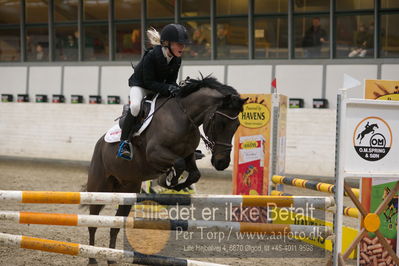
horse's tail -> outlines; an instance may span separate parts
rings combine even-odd
[[[356,139],[360,139],[359,138],[361,135],[361,133],[359,133]]]
[[[152,27],[148,30],[147,31],[147,36],[152,46],[159,45],[160,45],[160,35],[158,31]]]
[[[88,178],[87,182],[83,185],[81,187],[81,192],[90,192],[101,191],[95,186],[97,183],[101,183],[103,175],[99,174],[96,170],[97,170],[101,171],[103,165],[102,156],[102,145],[105,141],[104,140],[104,134],[97,142],[94,149],[88,172]],[[88,204],[80,204],[78,209],[84,209],[86,210],[92,205]]]

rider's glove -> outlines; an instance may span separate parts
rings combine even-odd
[[[181,91],[180,87],[179,87],[175,85],[169,85],[168,90],[171,96],[175,97],[178,93],[179,95],[180,89]]]

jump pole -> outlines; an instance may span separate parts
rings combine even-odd
[[[346,216],[354,218],[359,218],[360,216],[359,211],[357,208],[344,206],[343,213]],[[286,193],[280,191],[274,190],[272,190],[271,193],[271,195],[276,196],[293,196],[292,194]],[[328,209],[324,211],[335,213],[335,211],[333,210]]]
[[[183,231],[189,231],[198,232],[205,229],[210,230],[228,232],[254,233],[269,234],[280,234],[285,235],[292,234],[305,237],[317,235],[325,238],[332,235],[332,229],[326,226],[291,225],[287,224],[274,224],[256,223],[236,222],[214,221],[192,220],[151,219],[147,219],[128,217],[89,215],[66,214],[48,213],[24,212],[4,211],[0,211],[0,220],[11,221],[22,224],[33,224],[50,225],[69,226],[92,227],[123,228],[148,229],[156,230]]]
[[[299,187],[316,191],[324,192],[334,194],[335,192],[335,185],[327,183],[320,182],[292,177],[274,175],[272,178],[272,182],[275,184],[281,184]],[[352,192],[356,195],[357,198],[359,198],[359,189],[356,189],[352,188]],[[345,191],[345,195],[348,196],[346,192]]]
[[[220,266],[221,264],[202,262],[193,260],[154,255],[148,255],[130,251],[98,247],[74,243],[50,240],[19,235],[15,235],[0,233],[0,246],[4,246],[14,248],[18,248],[36,250],[42,251],[89,258],[112,260],[120,262],[147,265],[179,266]]]
[[[311,205],[313,208],[328,208],[336,205],[333,197],[292,196],[235,195],[208,195],[168,194],[148,194],[126,193],[83,192],[38,191],[12,191],[0,190],[0,201],[7,201],[21,203],[60,204],[83,204],[100,205],[109,204],[132,205],[138,203],[142,204],[157,203],[163,205],[203,205],[211,203],[217,206],[221,205],[226,206],[226,203],[232,204],[232,206],[253,207],[288,207],[305,208]]]

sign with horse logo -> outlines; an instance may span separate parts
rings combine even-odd
[[[371,161],[376,161],[381,159],[385,157],[388,153],[392,144],[392,132],[387,122],[379,117],[367,117],[360,122],[357,126],[354,131],[353,138],[353,144],[355,149],[359,156],[366,160]]]
[[[344,170],[347,177],[361,177],[365,176],[374,177],[389,177],[399,172],[399,164],[396,162],[399,155],[399,147],[395,141],[399,135],[398,121],[399,102],[395,101],[378,100],[346,99],[342,103],[345,107],[342,114],[343,120],[339,129],[345,131],[341,145],[344,152]]]

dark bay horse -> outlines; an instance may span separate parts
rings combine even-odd
[[[136,193],[140,192],[141,182],[166,176],[165,174],[173,167],[176,178],[185,169],[189,174],[184,184],[172,184],[174,189],[181,189],[198,181],[200,177],[200,173],[196,165],[194,152],[200,141],[200,132],[198,128],[201,124],[211,147],[212,155],[211,162],[216,170],[223,170],[229,166],[232,138],[239,125],[238,114],[242,111],[242,107],[245,102],[234,88],[222,84],[212,77],[207,77],[200,79],[191,79],[187,81],[179,96],[174,98],[162,98],[158,100],[156,108],[163,105],[154,115],[151,124],[140,136],[133,139],[133,160],[129,161],[116,157],[118,143],[106,143],[103,135],[96,144],[88,174],[87,191],[92,192],[127,192]],[[116,216],[128,216],[132,206],[126,205],[119,205]],[[120,229],[112,228],[110,232],[110,248],[115,248],[117,235]],[[98,215],[104,205],[90,205],[90,215]],[[89,231],[90,237],[89,241],[90,245],[94,245],[96,228],[90,226]],[[90,258],[88,264],[97,264],[96,259]],[[165,183],[164,179],[159,183]]]

